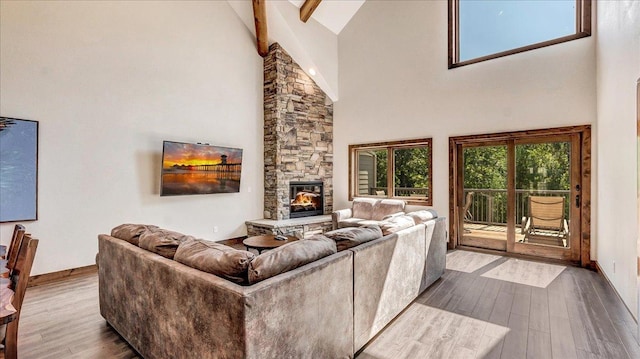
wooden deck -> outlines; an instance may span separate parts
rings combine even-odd
[[[463,237],[460,244],[469,246],[506,251],[507,230],[506,226],[471,223],[465,223]],[[549,236],[548,238],[538,237],[532,239],[527,243],[534,244],[565,247],[561,239]],[[523,242],[525,235],[520,233],[520,229],[516,227],[515,242]]]

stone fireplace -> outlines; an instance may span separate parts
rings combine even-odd
[[[315,83],[293,60],[277,42],[270,46],[268,55],[264,59],[264,199],[264,219],[283,220],[298,217],[304,212],[301,206],[291,206],[291,186],[297,183],[315,182],[322,184],[311,191],[321,191],[320,202],[312,213],[316,215],[329,214],[333,208],[333,105],[328,97]]]

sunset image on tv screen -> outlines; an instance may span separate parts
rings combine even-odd
[[[242,149],[199,144],[164,141],[163,148],[161,196],[196,194],[227,193],[239,192],[240,186],[242,155]]]

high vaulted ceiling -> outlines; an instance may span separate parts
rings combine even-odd
[[[330,30],[335,34],[339,34],[346,25],[359,9],[364,4],[365,0],[323,0],[313,13],[311,17]],[[290,0],[288,1],[300,9],[305,0]]]
[[[324,91],[332,101],[338,101],[338,35],[362,6],[366,0],[323,0],[318,3],[314,1],[310,2],[311,8],[317,5],[309,20],[305,22],[301,21],[301,8],[306,0],[291,0],[287,1],[275,0],[226,0],[257,41],[256,45],[258,52],[262,57],[266,54],[271,43],[278,42],[300,66]]]

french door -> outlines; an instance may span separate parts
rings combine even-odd
[[[588,263],[589,239],[589,184],[584,188],[590,173],[589,154],[589,126],[580,126],[560,129],[519,132],[450,138],[450,147],[452,166],[452,200],[451,247],[460,246],[480,248],[541,257]]]

